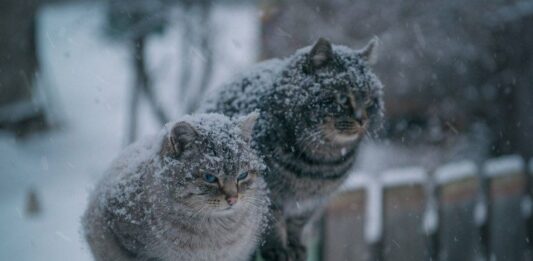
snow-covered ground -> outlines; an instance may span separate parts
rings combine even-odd
[[[88,194],[111,160],[117,155],[123,144],[125,131],[128,88],[131,80],[130,59],[126,45],[108,41],[103,35],[104,7],[99,4],[84,3],[72,5],[50,6],[43,9],[39,16],[39,45],[44,71],[44,83],[52,87],[48,95],[52,96],[61,123],[59,129],[20,140],[8,133],[0,133],[0,260],[90,260],[91,256],[81,234],[80,217],[85,208]],[[219,84],[255,61],[258,43],[259,13],[251,6],[216,6],[214,15],[216,50],[214,84]],[[178,70],[179,48],[177,38],[180,34],[180,26],[172,26],[165,35],[151,37],[148,50],[151,73],[157,77],[157,91],[167,110],[173,110],[176,77]],[[27,192],[31,187],[35,187],[42,209],[41,215],[32,218],[25,216],[24,211]],[[141,114],[142,135],[154,133],[158,128],[149,111],[144,107]],[[173,117],[180,112],[176,108]]]

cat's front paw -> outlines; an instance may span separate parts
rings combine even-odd
[[[289,260],[296,261],[306,261],[307,259],[307,254],[305,246],[299,245],[297,246],[289,246],[289,247],[286,251],[290,257]]]
[[[303,247],[292,247],[288,248],[283,248],[263,250],[261,253],[263,260],[268,261],[306,261],[307,259],[306,249]]]
[[[295,261],[294,259],[290,258],[287,249],[283,249],[279,248],[277,249],[272,249],[262,250],[261,253],[261,257],[266,261]]]

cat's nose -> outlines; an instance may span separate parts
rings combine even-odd
[[[226,199],[227,203],[231,206],[232,206],[237,203],[238,197],[236,196],[227,196]]]

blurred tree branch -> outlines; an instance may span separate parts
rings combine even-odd
[[[181,42],[182,50],[180,54],[181,62],[179,88],[180,100],[186,114],[193,113],[198,107],[210,83],[212,77],[214,65],[212,43],[213,41],[211,19],[212,7],[213,3],[212,0],[207,0],[193,1],[187,0],[182,3],[184,11],[184,27]],[[197,85],[192,84],[191,77],[193,72],[192,70],[193,66],[191,53],[192,51],[192,46],[198,46],[200,54],[202,55],[201,66],[197,75],[200,77]]]

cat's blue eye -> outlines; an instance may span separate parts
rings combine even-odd
[[[204,173],[203,178],[206,182],[210,183],[214,183],[217,182],[218,178],[217,177],[213,175],[208,173]]]
[[[241,172],[237,178],[238,182],[239,181],[246,179],[248,176],[248,172],[242,172],[242,174]]]

